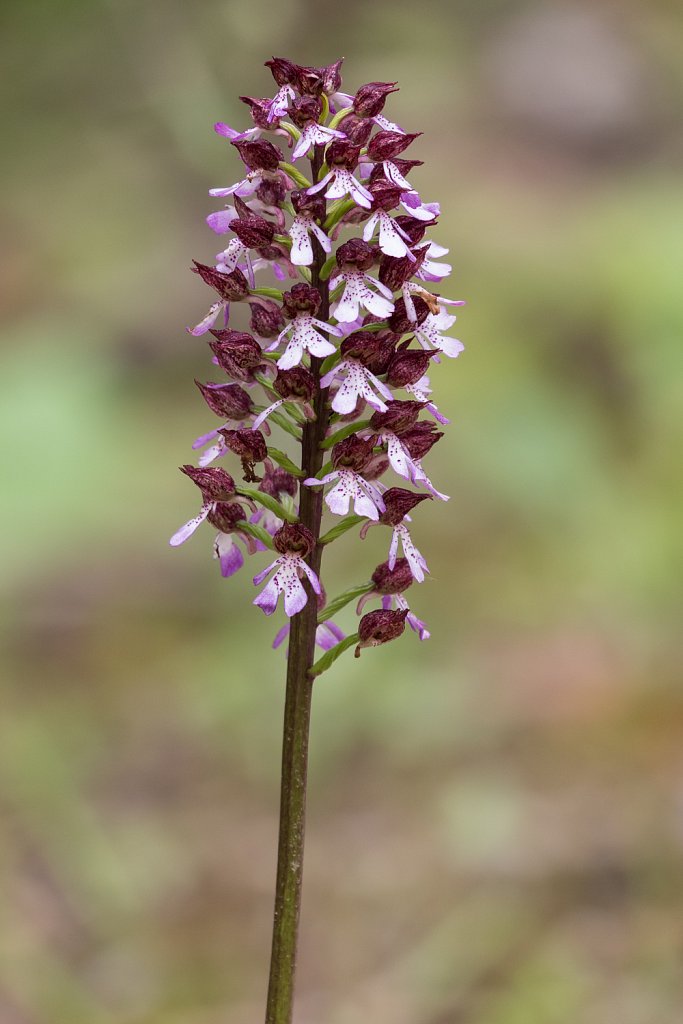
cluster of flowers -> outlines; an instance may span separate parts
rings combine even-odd
[[[430,400],[429,365],[459,354],[464,346],[447,333],[457,318],[447,308],[463,304],[437,296],[431,289],[450,273],[450,266],[439,259],[449,251],[424,237],[440,214],[438,203],[424,202],[406,175],[422,162],[402,157],[419,133],[408,133],[384,117],[383,108],[396,83],[371,82],[350,96],[341,90],[340,61],[323,68],[302,67],[282,58],[267,61],[278,88],[273,98],[240,97],[250,108],[253,126],[242,133],[221,122],[214,129],[233,144],[245,166],[245,176],[235,184],[209,190],[212,196],[228,198],[231,204],[207,217],[209,228],[230,238],[212,266],[195,262],[193,269],[217,296],[205,317],[189,332],[196,336],[209,335],[213,361],[229,381],[196,383],[207,406],[224,422],[195,441],[200,466],[181,467],[201,492],[201,512],[177,531],[170,544],[182,544],[205,519],[218,531],[213,547],[225,577],[242,567],[245,555],[271,547],[278,557],[253,578],[257,586],[270,579],[254,603],[270,616],[282,595],[287,617],[302,611],[308,600],[305,576],[324,613],[324,589],[307,560],[319,540],[298,518],[299,488],[326,488],[325,503],[332,513],[362,524],[361,538],[374,523],[392,529],[387,560],[377,567],[358,602],[358,615],[373,598],[381,605],[360,618],[358,647],[373,646],[402,634],[406,621],[422,640],[430,635],[425,625],[411,612],[404,593],[415,582],[422,582],[429,569],[409,534],[410,511],[426,498],[448,499],[430,482],[421,461],[444,434],[438,427],[449,422]],[[321,390],[328,401],[329,426],[322,444],[332,460],[314,477],[267,443],[273,423],[297,438],[312,419]],[[256,490],[238,485],[226,470],[212,464],[229,452],[240,458],[245,482],[259,484]],[[256,285],[255,273],[265,268],[281,280],[298,280],[283,292]],[[329,618],[318,629],[317,642],[327,650],[345,637]],[[237,302],[249,308],[250,332],[230,328],[231,307]],[[309,155],[317,180],[310,181],[293,163]],[[383,483],[388,470],[418,490]],[[343,229],[360,227],[360,234],[334,246]],[[291,151],[287,157],[265,134],[283,137]],[[265,406],[256,403],[252,392],[259,386],[267,397]],[[288,629],[283,627],[273,645],[281,643]],[[316,278],[310,270],[317,258]]]

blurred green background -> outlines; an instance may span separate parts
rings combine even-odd
[[[402,88],[386,110],[408,130],[424,129],[415,183],[444,209],[436,239],[450,246],[455,272],[446,293],[469,300],[458,321],[466,354],[434,372],[437,400],[454,417],[450,435],[430,456],[430,476],[453,497],[416,515],[415,539],[433,568],[430,580],[410,597],[434,634],[341,660],[316,686],[298,1024],[679,1024],[683,1011],[683,701],[679,672],[680,487],[683,191],[680,125],[683,55],[680,12],[670,2],[368,2],[117,0],[2,4],[2,327],[2,655],[4,711],[0,725],[3,908],[0,954],[0,1024],[241,1024],[262,1019],[270,941],[284,663],[269,647],[276,625],[252,607],[251,571],[225,583],[210,558],[210,530],[173,552],[166,538],[196,510],[196,492],[177,471],[194,437],[213,424],[191,380],[210,375],[206,345],[183,331],[205,313],[207,290],[187,270],[192,256],[210,262],[218,245],[203,219],[215,207],[207,188],[235,180],[240,165],[212,122],[249,123],[237,94],[273,95],[265,60],[274,54],[317,65],[345,55],[345,86],[398,77]],[[326,560],[331,591],[362,581],[385,554],[386,536],[372,530],[364,545],[349,533]]]

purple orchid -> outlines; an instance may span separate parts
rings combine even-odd
[[[287,616],[291,617],[301,611],[308,601],[308,595],[301,581],[302,576],[306,576],[315,594],[321,594],[321,585],[316,574],[305,561],[305,557],[311,552],[314,543],[313,536],[303,525],[286,523],[280,528],[273,538],[276,550],[281,553],[278,558],[253,578],[254,585],[259,586],[274,569],[274,574],[262,592],[254,599],[253,604],[261,608],[267,616],[275,611],[280,594],[283,594],[284,609]]]

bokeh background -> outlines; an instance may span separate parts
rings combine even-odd
[[[2,116],[2,528],[3,712],[0,728],[3,908],[0,947],[1,1024],[241,1024],[262,1019],[270,939],[284,664],[269,645],[276,626],[251,606],[250,572],[224,583],[210,559],[210,531],[172,552],[166,538],[195,511],[196,492],[176,470],[211,419],[191,381],[209,370],[205,344],[183,332],[204,313],[207,291],[188,270],[190,257],[210,260],[217,246],[203,219],[215,207],[207,188],[235,180],[240,163],[212,130],[214,120],[248,124],[237,94],[273,94],[265,60],[274,53],[315,65],[346,56],[345,86],[398,77],[402,87],[387,112],[410,130],[423,129],[415,182],[444,209],[436,238],[453,250],[452,295],[469,300],[458,321],[467,352],[434,375],[438,400],[454,417],[449,438],[430,455],[431,476],[453,499],[417,516],[416,539],[434,571],[412,600],[434,634],[341,660],[316,688],[297,1021],[301,1024],[566,1024],[679,1024],[683,1011],[683,700],[680,675],[680,447],[683,221],[681,13],[669,2],[367,2],[119,0],[4,0],[1,17]],[[373,530],[364,545],[348,534],[326,561],[334,592],[362,580],[384,555],[386,538]]]

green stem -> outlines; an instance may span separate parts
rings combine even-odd
[[[291,1024],[292,1018],[302,884],[309,738],[317,612],[317,598],[305,580],[308,599],[305,608],[291,619],[284,716],[278,856],[271,959],[265,1024]],[[316,418],[304,424],[301,441],[302,453],[301,468],[303,477],[315,476],[324,460],[321,445],[327,431],[329,411],[326,392],[318,386],[314,406]],[[300,486],[300,522],[311,531],[317,543],[307,562],[319,574],[323,548],[319,541],[323,498],[322,489]],[[311,282],[321,294],[320,319],[327,321],[329,314],[329,288],[320,278],[320,270],[325,261],[325,253],[315,238]],[[323,160],[323,148],[316,145],[311,163],[312,180],[317,180]],[[311,371],[319,382],[321,360],[311,358]]]

